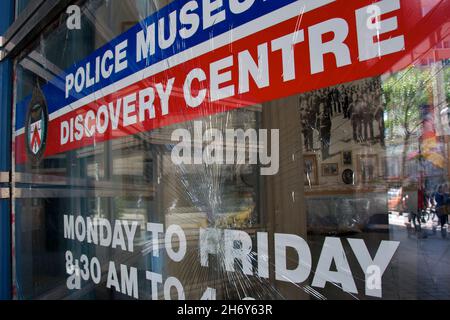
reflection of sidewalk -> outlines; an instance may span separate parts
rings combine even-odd
[[[408,220],[408,219],[401,215],[397,214],[389,214],[389,225],[392,225],[405,226],[405,222],[409,221]]]
[[[395,213],[389,214],[389,225],[392,225],[404,227],[410,227],[414,228],[412,222],[409,222],[409,218],[407,214],[398,214],[397,212],[393,212]],[[422,221],[421,226],[422,230],[428,230],[432,232],[438,231],[440,232],[441,231],[441,227],[436,217],[435,216],[434,220],[430,219],[424,223]],[[426,235],[430,235],[429,231]],[[445,226],[444,229],[446,229]]]
[[[400,245],[393,259],[391,268],[384,276],[383,284],[386,284],[386,293],[390,291],[395,294],[391,298],[404,299],[450,299],[450,235],[443,239],[439,227],[437,232],[433,234],[431,221],[422,224],[422,230],[427,234],[427,238],[420,238],[412,236],[405,223],[408,224],[408,217],[394,214],[389,214],[390,232],[390,240],[399,241]]]

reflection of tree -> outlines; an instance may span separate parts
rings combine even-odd
[[[393,75],[383,84],[383,88],[386,106],[386,112],[388,116],[385,123],[387,138],[391,143],[399,139],[403,139],[403,148],[401,166],[401,180],[405,182],[405,177],[407,173],[405,169],[408,150],[413,136],[417,136],[422,123],[421,114],[421,106],[427,104],[429,100],[427,92],[427,83],[430,79],[430,72],[427,70],[421,70],[417,68],[411,67]]]

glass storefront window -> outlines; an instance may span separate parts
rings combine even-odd
[[[372,1],[287,1],[271,4],[234,0],[207,12],[208,1],[191,1],[188,8],[184,1],[88,0],[81,5],[81,29],[69,29],[64,18],[56,21],[15,60],[14,209],[15,251],[15,284],[18,298],[138,299],[450,299],[448,216],[450,211],[449,114],[450,85],[448,19],[443,19],[448,1],[379,1],[371,5]]]

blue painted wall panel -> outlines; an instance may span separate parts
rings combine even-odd
[[[12,63],[9,59],[0,63],[0,157],[0,171],[11,171],[11,125],[12,121],[11,112],[12,100],[11,102],[12,88]],[[0,300],[11,299],[12,288],[11,273],[11,230],[10,199],[2,199],[0,202]],[[2,0],[0,3],[0,34],[4,34],[12,22],[14,14],[14,0]],[[6,185],[1,187],[8,187]]]

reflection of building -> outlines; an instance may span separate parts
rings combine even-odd
[[[387,180],[398,184],[405,179],[411,183],[416,183],[420,179],[426,179],[427,188],[433,188],[448,175],[448,142],[447,104],[444,85],[444,78],[448,72],[448,67],[440,62],[427,67],[422,67],[415,69],[411,69],[410,74],[415,74],[416,83],[409,84],[415,91],[412,95],[412,100],[406,107],[410,115],[408,127],[400,121],[397,125],[390,128],[387,150],[388,159],[387,164]],[[395,123],[399,116],[392,109],[387,114],[387,121]],[[422,83],[421,77],[428,77],[432,74],[437,74],[433,81]],[[441,72],[437,71],[439,67]]]

